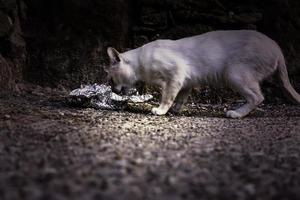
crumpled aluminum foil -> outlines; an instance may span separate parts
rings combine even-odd
[[[139,95],[136,89],[131,89],[129,92],[130,95],[121,96],[113,92],[112,91],[110,86],[104,84],[98,85],[100,84],[94,84],[92,85],[82,85],[81,87],[70,92],[69,96],[67,99],[68,103],[72,105],[84,107],[92,107],[98,109],[102,109],[119,110],[125,107],[128,102],[135,103],[142,103],[148,101],[154,97],[148,94],[146,95]]]

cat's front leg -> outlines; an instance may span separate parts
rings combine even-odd
[[[152,113],[156,115],[165,115],[168,111],[172,105],[177,95],[181,88],[181,84],[177,82],[169,82],[171,83],[163,84],[162,89],[162,95],[161,102],[159,106],[159,107],[152,108]]]

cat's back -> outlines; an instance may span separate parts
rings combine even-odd
[[[187,61],[191,66],[206,65],[213,68],[219,69],[226,63],[230,63],[239,62],[243,59],[255,61],[255,59],[262,59],[262,62],[269,63],[275,62],[273,60],[279,57],[283,58],[282,53],[278,45],[270,38],[263,34],[253,30],[230,30],[226,31],[213,31],[198,35],[175,40],[168,40],[162,39],[151,42],[142,47],[142,52],[143,58],[148,58],[153,60],[180,59]]]
[[[164,51],[171,51],[175,53],[184,55],[213,54],[219,54],[221,53],[226,54],[231,54],[245,50],[257,49],[263,51],[267,49],[278,49],[278,46],[275,42],[265,35],[256,31],[252,30],[230,30],[226,31],[213,31],[194,36],[184,38],[176,40],[162,39],[156,40],[142,46],[142,49],[147,52],[147,54]]]
[[[195,36],[185,38],[174,41],[178,47],[178,51],[181,51],[184,56],[188,57],[196,62],[199,62],[199,59],[210,61],[217,64],[220,62],[226,62],[232,59],[246,58],[252,58],[256,57],[263,59],[270,59],[275,58],[282,57],[282,53],[280,47],[271,39],[267,36],[259,32],[252,30],[231,30],[229,31],[214,31]]]
[[[249,44],[259,45],[263,47],[275,46],[279,46],[274,41],[267,36],[261,33],[254,30],[223,30],[219,31],[214,31],[208,32],[198,35],[183,38],[175,40],[165,39],[159,39],[146,44],[141,48],[150,49],[156,50],[154,49],[165,49],[180,50],[196,48],[200,48],[206,45],[214,46],[215,45],[221,45],[224,47],[235,47],[235,50],[238,45],[243,46]]]
[[[261,33],[254,30],[226,30],[222,31],[213,31],[194,36],[184,38],[177,40],[173,41],[179,46],[186,48],[201,48],[201,46],[210,45],[208,46],[221,45],[222,47],[235,48],[240,47],[251,44],[256,45],[263,47],[267,47],[272,46],[277,46],[277,44],[271,39],[267,36]]]

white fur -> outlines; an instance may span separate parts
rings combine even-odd
[[[108,54],[112,63],[107,72],[113,79],[117,88],[132,86],[137,81],[143,81],[149,84],[154,84],[160,86],[162,91],[162,96],[160,106],[152,109],[152,113],[158,115],[164,115],[171,107],[174,102],[173,110],[178,113],[185,102],[191,89],[204,82],[219,84],[227,84],[246,98],[247,103],[238,109],[226,112],[226,117],[236,118],[240,118],[245,116],[254,109],[262,102],[264,98],[260,90],[259,83],[274,72],[285,68],[284,58],[278,45],[273,40],[262,34],[254,31],[243,30],[239,31],[219,31],[209,32],[201,35],[175,40],[158,40],[149,43],[139,48],[119,54],[114,48],[108,48]],[[289,83],[287,75],[285,77],[281,76],[285,83]],[[287,84],[287,90],[293,92],[290,85]],[[298,94],[294,92],[293,97],[296,99]]]

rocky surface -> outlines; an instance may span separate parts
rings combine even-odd
[[[151,105],[132,105],[123,111],[105,111],[90,109],[71,108],[64,104],[62,95],[53,96],[53,91],[49,88],[11,97],[0,96],[0,200],[68,199],[180,199],[237,199],[241,200],[264,199],[300,199],[300,106],[279,104],[263,105],[249,116],[241,120],[225,119],[223,112],[226,108],[237,105],[190,104],[181,115],[154,116],[149,114]]]
[[[23,1],[18,2],[14,0],[1,0],[0,3],[0,92],[4,91],[8,91],[17,90],[16,86],[19,82],[23,81],[23,71],[25,67],[26,59],[26,43],[22,35],[23,34],[20,20],[24,10],[24,4],[20,3]]]

